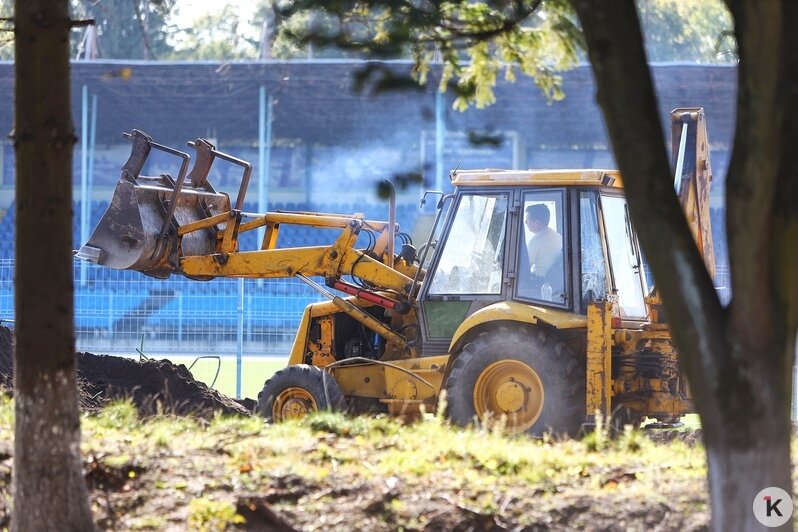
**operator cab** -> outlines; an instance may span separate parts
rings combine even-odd
[[[551,309],[584,315],[590,301],[614,299],[624,321],[642,321],[647,317],[644,296],[647,290],[637,238],[632,228],[617,172],[600,170],[562,171],[515,171],[481,170],[453,172],[452,177],[456,192],[442,201],[443,214],[430,239],[433,249],[424,264],[428,274],[419,298],[425,351],[439,349],[451,339],[460,323],[479,309],[504,301],[517,301],[542,309]]]

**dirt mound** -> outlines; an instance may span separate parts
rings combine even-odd
[[[143,416],[161,413],[210,417],[217,411],[229,414],[250,415],[250,410],[195,379],[184,365],[176,365],[167,360],[147,360],[139,361],[122,357],[77,352],[78,380],[81,393],[80,401],[83,410],[95,410],[107,402],[116,399],[131,399]],[[13,333],[7,328],[0,326],[0,386],[11,387],[13,372],[12,360],[13,344]]]
[[[184,365],[176,365],[167,360],[146,360],[140,361],[116,356],[98,355],[90,353],[78,353],[78,375],[82,385],[83,395],[89,398],[100,397],[105,401],[113,399],[131,398],[143,415],[150,415],[162,412],[168,413],[207,416],[216,411],[230,414],[235,413],[248,415],[249,411],[237,402],[212,389],[195,379]]]
[[[244,398],[240,399],[235,399],[233,400],[246,409],[250,412],[255,412],[257,405],[257,401],[253,399],[249,398]]]

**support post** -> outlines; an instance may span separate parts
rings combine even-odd
[[[435,190],[444,190],[444,161],[443,161],[445,137],[444,108],[445,103],[443,93],[437,89],[435,99],[435,124],[436,128],[435,141]]]
[[[183,325],[184,311],[183,298],[182,291],[177,293],[178,312],[177,329],[178,343],[182,344],[183,338]]]
[[[96,141],[97,111],[97,95],[93,93],[92,98],[90,121],[88,165],[88,197],[90,201],[93,196],[94,174],[95,153]],[[89,221],[91,221],[91,209],[89,206]],[[80,244],[85,244],[85,240]]]
[[[114,293],[111,289],[108,293],[109,304],[108,305],[108,318],[107,325],[108,329],[109,337],[113,339],[114,326],[115,308]]]
[[[81,206],[80,213],[80,234],[81,244],[88,241],[89,222],[88,217],[89,213],[88,190],[88,139],[89,135],[88,130],[88,88],[85,84],[82,86],[81,99],[81,188],[80,200]],[[85,287],[87,280],[87,265],[86,261],[81,261],[80,270],[80,285]]]
[[[246,336],[247,342],[253,342],[252,311],[253,307],[252,298],[252,293],[248,293],[246,296],[247,307],[250,311],[246,313]]]
[[[239,399],[242,397],[242,373],[243,351],[243,338],[244,316],[244,278],[238,278],[238,299],[237,312],[238,316],[237,331],[236,375],[236,398]]]
[[[259,151],[258,202],[258,213],[266,213],[268,210],[268,190],[270,178],[270,165],[272,141],[272,126],[273,96],[269,95],[267,100],[265,86],[261,86],[259,92]],[[258,228],[258,240],[263,246],[263,240],[265,228]]]

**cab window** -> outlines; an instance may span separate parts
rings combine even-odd
[[[520,234],[518,256],[518,297],[562,305],[566,303],[564,247],[565,223],[564,194],[562,190],[530,191],[524,194],[522,205],[523,226]]]
[[[625,198],[614,196],[602,196],[601,201],[614,288],[617,291],[621,317],[633,319],[643,319],[646,315],[646,308],[644,300],[644,280],[641,270],[641,262],[637,245],[636,237],[633,231]]]
[[[504,195],[465,195],[461,197],[430,285],[429,295],[453,294],[500,294],[502,284],[502,266],[508,207],[508,198]]]
[[[586,305],[591,302],[606,299],[607,293],[607,284],[604,252],[599,225],[598,210],[598,198],[596,192],[581,192],[579,199],[580,218],[581,272],[581,284],[582,304]]]

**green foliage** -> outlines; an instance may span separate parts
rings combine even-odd
[[[518,0],[511,2],[450,0],[425,3],[397,3],[390,0],[259,0],[254,16],[248,21],[229,3],[219,3],[211,13],[197,17],[190,28],[176,27],[174,20],[182,5],[175,0],[70,0],[72,18],[96,20],[100,58],[126,59],[232,60],[258,58],[264,25],[268,28],[271,58],[337,57],[382,59],[413,58],[415,82],[426,83],[431,62],[441,61],[444,75],[434,82],[458,95],[454,106],[462,110],[469,105],[484,106],[494,102],[493,87],[500,77],[513,82],[518,73],[531,77],[550,101],[562,98],[561,80],[557,73],[571,66],[582,57],[583,39],[567,0]],[[682,61],[708,63],[736,61],[735,44],[730,36],[731,18],[721,0],[637,0],[650,61]],[[0,23],[0,60],[13,60],[13,36],[11,23]],[[72,56],[79,54],[86,29],[77,27],[72,33]],[[13,16],[13,0],[0,0],[0,18]],[[396,88],[390,81],[371,78],[377,91]]]
[[[454,106],[461,110],[471,105],[483,107],[495,101],[493,89],[500,75],[514,81],[517,70],[533,79],[549,100],[562,99],[561,80],[556,73],[575,64],[582,40],[569,4],[564,0],[547,0],[540,2],[468,2],[459,0],[421,4],[397,3],[387,0],[319,2],[311,0],[297,0],[283,5],[277,11],[286,22],[280,28],[280,37],[301,47],[311,44],[356,52],[373,58],[409,56],[415,60],[414,77],[421,84],[427,83],[431,63],[440,61],[443,66],[441,78],[436,80],[441,90],[452,89],[457,95]],[[303,21],[299,24],[291,24],[298,16]]]
[[[559,514],[564,501],[595,500],[587,514],[631,500],[642,506],[667,502],[674,514],[706,512],[704,455],[700,447],[679,441],[656,444],[639,431],[630,431],[615,439],[604,438],[601,453],[590,440],[533,439],[524,436],[506,437],[493,428],[465,429],[451,427],[442,417],[429,415],[409,425],[392,418],[320,413],[300,421],[271,425],[256,417],[248,418],[219,416],[207,423],[171,415],[139,419],[129,403],[116,403],[96,414],[82,416],[82,453],[97,485],[119,486],[113,497],[117,529],[156,529],[225,530],[243,523],[239,510],[257,503],[251,494],[262,494],[276,514],[288,516],[297,529],[317,527],[320,516],[344,516],[349,529],[368,529],[376,515],[397,529],[417,523],[419,530],[441,509],[441,503],[517,523],[520,529]],[[109,494],[97,487],[90,492],[97,511],[103,513]],[[0,433],[6,433],[12,402],[0,402]],[[0,460],[0,511],[10,488],[2,484],[3,465]]]
[[[162,530],[166,528],[166,522],[161,516],[145,516],[134,520],[130,524],[131,530]]]
[[[450,0],[424,3],[397,3],[390,0],[289,0],[283,3],[269,0],[258,15],[270,14],[276,25],[275,56],[296,54],[312,45],[377,58],[412,57],[415,63],[413,75],[417,83],[426,84],[432,62],[442,63],[442,76],[435,80],[441,90],[451,90],[457,95],[453,106],[461,111],[472,105],[483,107],[495,102],[493,88],[500,77],[515,82],[517,72],[533,78],[540,91],[551,101],[563,98],[560,73],[582,59],[583,39],[569,2],[565,0],[519,0],[511,2]],[[735,60],[734,42],[731,38],[731,19],[721,0],[638,0],[650,61],[730,62]],[[407,87],[395,80],[370,77],[376,91]]]
[[[206,60],[257,59],[259,42],[247,36],[244,30],[250,21],[242,20],[234,6],[227,4],[222,4],[215,13],[203,15],[196,19],[190,28],[174,28],[170,35],[170,41],[173,45],[173,50],[168,54],[168,59],[189,60]]]
[[[596,419],[594,429],[585,436],[583,440],[589,452],[600,452],[606,450],[611,441],[611,428],[606,422],[607,420],[596,411],[595,419]]]
[[[117,59],[161,59],[169,52],[170,47],[167,43],[167,35],[173,30],[165,20],[176,0],[69,0],[71,17],[76,20],[81,19],[95,19],[99,57]],[[14,60],[13,36],[13,28],[13,23],[0,23],[0,60]],[[83,42],[87,29],[83,27],[77,27],[72,30],[70,41],[70,56],[74,58],[83,50]],[[0,0],[0,18],[12,17],[13,13],[13,0]]]
[[[641,431],[634,428],[630,425],[626,425],[623,430],[623,432],[618,439],[618,447],[630,453],[636,453],[641,451],[645,443],[643,440],[644,436],[642,435]]]
[[[165,426],[159,426],[153,430],[152,436],[155,446],[160,447],[168,447],[172,439],[173,433]]]
[[[96,426],[105,429],[113,429],[120,430],[137,424],[138,420],[138,414],[135,405],[129,400],[125,401],[115,401],[104,407],[96,417],[95,422]]]
[[[0,20],[0,60],[13,60],[14,56],[13,31],[13,22],[8,20]],[[13,17],[13,0],[0,0],[0,19],[8,19]]]
[[[328,412],[316,412],[300,421],[300,425],[308,427],[315,432],[323,432],[345,437],[365,436],[369,434],[380,433],[384,435],[394,435],[400,427],[395,420],[383,416],[369,417],[361,416],[351,417],[339,412]]]
[[[71,0],[71,14],[73,18],[93,18],[96,22],[98,51],[101,58],[120,59],[161,59],[171,50],[166,39],[171,30],[166,21],[166,16],[172,8],[175,0],[104,0],[100,1],[88,0]],[[86,30],[81,29],[73,31],[72,45],[73,49],[73,58],[77,53]]]
[[[205,497],[201,497],[192,500],[189,505],[188,525],[194,530],[212,532],[226,530],[229,526],[246,523],[244,519],[241,515],[237,514],[235,509],[229,502],[218,501]]]
[[[2,387],[0,387],[0,433],[6,432],[7,433],[13,431],[14,417],[14,403],[11,397],[7,395],[3,392]]]
[[[638,11],[644,33],[646,50],[649,61],[657,62],[670,61],[679,61],[703,63],[730,63],[736,61],[736,44],[731,36],[732,26],[731,15],[721,0],[637,0]]]

